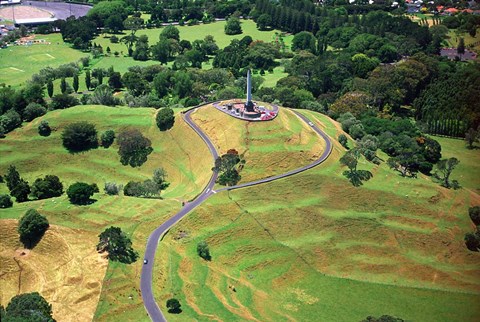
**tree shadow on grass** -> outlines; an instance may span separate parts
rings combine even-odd
[[[27,249],[32,249],[38,244],[45,234],[46,231],[44,231],[44,232],[36,236],[32,236],[28,237],[24,236],[20,236],[20,241],[24,246]]]
[[[168,313],[174,314],[178,314],[182,313],[182,309],[180,308],[176,308],[178,309],[170,309],[169,308]]]

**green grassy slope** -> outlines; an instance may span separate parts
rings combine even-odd
[[[75,181],[96,182],[102,191],[95,195],[96,202],[88,206],[72,206],[65,195],[57,198],[14,204],[13,208],[0,210],[0,219],[18,219],[30,208],[34,208],[46,216],[51,224],[77,229],[79,237],[97,235],[106,228],[112,225],[121,227],[132,239],[134,248],[139,251],[141,259],[146,240],[153,228],[158,226],[179,209],[181,200],[192,198],[201,191],[208,181],[213,160],[208,157],[208,149],[177,113],[174,127],[166,132],[160,132],[155,124],[154,117],[155,109],[145,109],[117,108],[98,106],[80,106],[69,109],[54,111],[10,133],[0,144],[0,173],[4,174],[9,164],[15,164],[22,177],[31,183],[38,177],[48,174],[58,175],[66,188]],[[147,162],[138,169],[120,165],[115,143],[108,149],[101,148],[78,154],[69,154],[62,146],[60,137],[63,127],[72,121],[87,120],[94,123],[100,132],[111,128],[117,132],[124,127],[136,127],[151,140],[154,151],[148,158]],[[104,285],[98,285],[102,292],[97,314],[98,319],[108,316],[119,306],[124,311],[124,304],[128,303],[128,312],[140,316],[145,311],[138,290],[139,279],[138,275],[142,262],[131,265],[112,263],[108,267]],[[107,196],[103,194],[104,181],[110,181],[125,184],[130,180],[144,180],[151,176],[153,169],[163,167],[167,170],[170,186],[163,195],[164,200],[134,198],[122,196]],[[55,130],[50,137],[40,137],[36,130],[38,123],[45,118]],[[0,193],[8,192],[5,184],[0,184]],[[95,250],[95,244],[85,245]]]
[[[473,229],[467,213],[468,206],[480,204],[480,196],[468,188],[452,191],[442,188],[425,176],[414,179],[401,178],[384,164],[377,167],[363,162],[359,168],[370,168],[375,177],[360,188],[353,188],[342,175],[338,159],[345,151],[336,143],[331,157],[320,167],[287,179],[255,187],[215,195],[171,231],[160,246],[157,254],[161,259],[156,268],[154,286],[161,306],[171,295],[180,298],[184,312],[180,315],[167,315],[171,321],[194,319],[244,320],[357,321],[369,315],[389,314],[415,321],[476,321],[480,315],[480,285],[479,254],[467,251],[463,243],[463,235]],[[455,155],[462,161],[474,157],[468,171],[477,173],[480,158],[478,152],[472,156],[461,146],[462,142],[445,139],[444,156]],[[336,138],[340,132],[339,125],[324,116],[313,112],[303,111],[325,129],[330,136]],[[213,261],[205,262],[196,255],[196,245],[202,239],[209,243]],[[479,186],[479,176],[471,178],[471,184]]]

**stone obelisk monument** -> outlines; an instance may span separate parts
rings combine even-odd
[[[252,101],[251,90],[251,73],[249,69],[247,72],[247,100],[245,104],[245,108],[247,112],[253,112],[254,110],[254,105]]]

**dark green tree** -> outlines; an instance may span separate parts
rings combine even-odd
[[[459,40],[459,42],[457,48],[457,52],[461,57],[465,52],[465,44],[464,39],[462,36]]]
[[[65,128],[61,135],[63,144],[64,147],[71,152],[78,152],[87,150],[98,147],[97,131],[94,125],[88,122],[82,121],[68,124]]]
[[[63,185],[58,177],[54,175],[46,175],[45,178],[37,178],[32,186],[31,192],[32,196],[38,199],[43,199],[61,196],[63,193]]]
[[[151,142],[148,138],[144,137],[140,131],[136,129],[126,129],[118,134],[117,141],[119,148],[118,154],[120,155],[120,160],[123,165],[129,165],[133,167],[137,167],[140,166],[147,161],[147,157],[153,150],[151,146]]]
[[[405,320],[388,315],[383,315],[378,318],[372,317],[374,316],[369,316],[365,319],[360,322],[405,322]]]
[[[174,39],[178,41],[180,41],[180,34],[178,28],[172,25],[169,25],[164,28],[160,34],[160,37],[163,37],[167,39]]]
[[[98,186],[95,184],[89,184],[81,182],[77,182],[69,186],[67,190],[67,195],[69,199],[72,204],[81,205],[91,204],[94,201],[89,198],[95,193],[99,192]]]
[[[311,33],[306,31],[303,31],[296,34],[295,35],[292,41],[292,50],[296,51],[297,50],[306,50],[315,53],[316,49],[316,40],[315,36]]]
[[[215,161],[215,167],[211,170],[219,172],[217,182],[222,185],[232,186],[237,184],[240,181],[241,177],[238,171],[237,166],[239,164],[244,165],[246,160],[242,160],[235,149],[231,149],[225,154],[219,157]]]
[[[0,208],[8,208],[13,206],[13,202],[11,200],[10,196],[7,194],[0,194]]]
[[[346,136],[347,135],[341,134],[338,136],[338,140],[341,145],[345,148],[348,149],[348,140]]]
[[[262,31],[267,29],[272,23],[272,17],[268,14],[263,14],[259,16],[256,21],[257,27],[258,29]]]
[[[11,196],[16,198],[17,203],[18,202],[23,202],[28,200],[28,195],[29,195],[31,191],[28,182],[23,179],[20,179],[20,181],[10,192]]]
[[[166,305],[167,308],[169,313],[172,313],[177,314],[182,312],[180,303],[177,299],[173,298],[167,300]]]
[[[161,109],[157,112],[156,119],[156,121],[157,125],[160,130],[161,131],[165,131],[173,127],[175,120],[174,111],[170,108],[166,107]]]
[[[87,69],[86,71],[85,78],[85,82],[87,90],[90,90],[91,84],[91,75],[90,70]]]
[[[118,72],[113,72],[109,77],[108,84],[111,88],[115,90],[119,90],[123,85],[121,79],[121,74]]]
[[[64,77],[61,78],[60,89],[62,94],[65,94],[67,90],[67,85],[66,81]]]
[[[54,92],[54,88],[53,83],[51,79],[49,79],[47,83],[47,90],[48,96],[51,98],[52,97]]]
[[[230,35],[234,35],[241,34],[242,32],[241,24],[240,20],[236,17],[230,17],[227,21],[224,28],[225,34]]]
[[[51,129],[49,125],[48,121],[44,120],[42,120],[39,125],[38,128],[38,133],[42,136],[49,136],[51,133]]]
[[[112,226],[108,228],[99,235],[99,242],[97,245],[97,251],[102,252],[108,252],[108,258],[113,261],[116,261],[127,264],[130,264],[134,262],[138,259],[138,254],[132,247],[132,243],[130,239],[122,232],[121,228]]]
[[[72,84],[74,92],[77,93],[79,88],[79,79],[78,74],[75,74],[73,77],[73,84]]]
[[[34,209],[29,209],[25,214],[20,220],[17,230],[20,236],[20,240],[25,247],[25,248],[32,249],[41,239],[49,227],[49,224],[47,218],[43,216]]]
[[[211,257],[208,244],[207,245],[206,241],[201,241],[201,242],[197,244],[197,254],[202,258],[208,261],[212,260],[211,259]]]
[[[479,226],[480,224],[480,206],[469,207],[469,215],[473,223],[477,226]]]
[[[115,138],[115,132],[112,130],[108,130],[101,134],[101,143],[102,147],[106,148],[110,147],[113,143]]]
[[[475,233],[467,233],[464,238],[465,244],[468,249],[472,251],[476,252],[480,251],[480,226],[477,226],[477,229]]]
[[[20,183],[21,178],[19,173],[14,165],[10,165],[7,170],[7,172],[5,176],[4,175],[4,179],[6,182],[7,186],[10,191],[16,186]]]
[[[2,317],[2,321],[7,322],[31,321],[32,322],[55,322],[52,315],[52,307],[37,291],[32,293],[26,293],[18,295],[12,298],[10,302],[5,309],[4,316]]]
[[[78,105],[80,104],[80,103],[76,97],[65,93],[61,94],[58,94],[53,96],[50,105],[50,109],[63,109]]]

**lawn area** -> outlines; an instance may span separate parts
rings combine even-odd
[[[54,316],[58,321],[72,321],[81,317],[90,321],[95,313],[96,319],[102,320],[111,314],[113,303],[124,309],[119,303],[128,303],[129,311],[139,316],[145,312],[138,289],[141,260],[133,265],[114,263],[109,264],[96,253],[95,248],[100,232],[112,225],[120,227],[132,238],[133,246],[142,258],[147,237],[152,231],[180,208],[181,201],[192,198],[202,190],[210,177],[213,162],[204,143],[190,128],[177,112],[174,128],[166,132],[159,132],[154,120],[155,110],[144,108],[133,109],[124,107],[80,106],[68,109],[54,111],[8,134],[0,146],[0,173],[4,174],[9,165],[14,163],[23,178],[32,183],[37,178],[49,174],[59,175],[65,189],[74,181],[95,182],[102,191],[94,196],[97,201],[87,206],[72,206],[65,195],[57,198],[21,203],[0,211],[0,225],[6,232],[1,234],[0,253],[1,258],[0,281],[2,288],[1,304],[6,306],[12,294],[16,294],[19,279],[25,286],[22,290],[39,290],[53,306]],[[88,120],[95,124],[100,133],[107,129],[113,129],[118,133],[123,127],[135,127],[151,139],[154,152],[150,154],[146,163],[138,168],[120,165],[116,144],[107,149],[100,148],[77,154],[70,154],[62,146],[60,136],[65,125],[72,121]],[[104,183],[110,181],[125,184],[130,180],[144,180],[151,177],[153,170],[159,167],[166,168],[170,185],[163,195],[163,199],[144,199],[121,196],[106,196],[103,192]],[[26,256],[20,256],[22,249],[15,232],[17,221],[31,207],[46,215],[52,227],[42,241]],[[36,128],[42,119],[47,119],[54,130],[49,137],[38,136]],[[18,257],[23,268],[21,278],[13,256]],[[0,193],[7,193],[6,184],[0,184]],[[66,248],[64,256],[58,252]],[[97,306],[99,297],[101,305]]]
[[[69,44],[64,43],[60,34],[37,35],[35,39],[43,39],[51,44],[37,44],[29,46],[10,46],[4,49],[0,49],[0,84],[3,83],[14,86],[23,85],[31,76],[47,66],[55,67],[64,64],[72,62],[77,62],[80,58],[89,55],[80,51],[72,49]]]
[[[32,75],[49,66],[53,67],[72,62],[76,62],[82,57],[90,55],[71,48],[70,44],[64,43],[60,34],[37,35],[36,39],[45,39],[50,45],[37,44],[30,46],[13,46],[0,50],[0,59],[2,63],[0,67],[0,84],[4,83],[13,86],[22,86]],[[221,21],[209,24],[192,26],[178,26],[181,39],[192,41],[203,38],[207,35],[212,35],[221,49],[227,46],[232,39],[240,39],[249,34],[255,40],[261,40],[267,42],[275,41],[277,31],[259,31],[252,20],[242,20],[243,34],[230,36],[224,33],[225,22]],[[121,43],[112,44],[109,39],[111,34],[102,34],[93,40],[97,45],[101,45],[106,53],[107,46],[111,48],[111,54],[92,61],[91,68],[103,68],[108,69],[111,65],[119,72],[124,73],[132,66],[147,66],[160,63],[154,60],[144,61],[136,61],[129,57],[124,57],[127,51],[126,46]],[[277,80],[287,75],[283,71],[283,67],[277,67],[272,74],[266,73],[264,77],[266,81],[264,86],[274,86]],[[142,29],[137,32],[138,36],[145,34],[149,37],[150,45],[155,44],[158,40],[162,27],[153,29]],[[292,34],[283,38],[288,49],[293,38]],[[203,64],[206,69],[211,68],[211,62]],[[84,82],[80,81],[80,92],[83,88]],[[115,51],[121,54],[117,57],[113,56]],[[116,35],[120,38],[124,35]]]
[[[183,312],[179,315],[167,315],[168,321],[201,320],[239,320],[358,321],[369,315],[393,315],[412,321],[457,321],[477,321],[480,314],[480,283],[479,254],[468,251],[463,242],[463,235],[474,228],[466,212],[469,206],[480,204],[480,194],[467,188],[455,191],[442,188],[427,177],[412,179],[402,178],[383,164],[375,167],[362,161],[358,168],[369,168],[375,177],[359,188],[352,187],[343,176],[338,160],[345,150],[334,140],[334,149],[330,158],[319,167],[286,179],[246,189],[217,193],[171,230],[158,249],[154,277],[155,293],[162,309],[168,297],[180,298]],[[463,141],[443,139],[443,156],[455,155],[466,166],[457,173],[477,173],[480,159],[478,152],[460,148]],[[323,128],[333,139],[341,132],[338,123],[316,112],[302,111]],[[203,239],[209,244],[213,261],[207,262],[196,255],[196,245]],[[230,130],[229,142],[240,142],[243,132]],[[472,175],[468,185],[480,186],[480,177]]]

